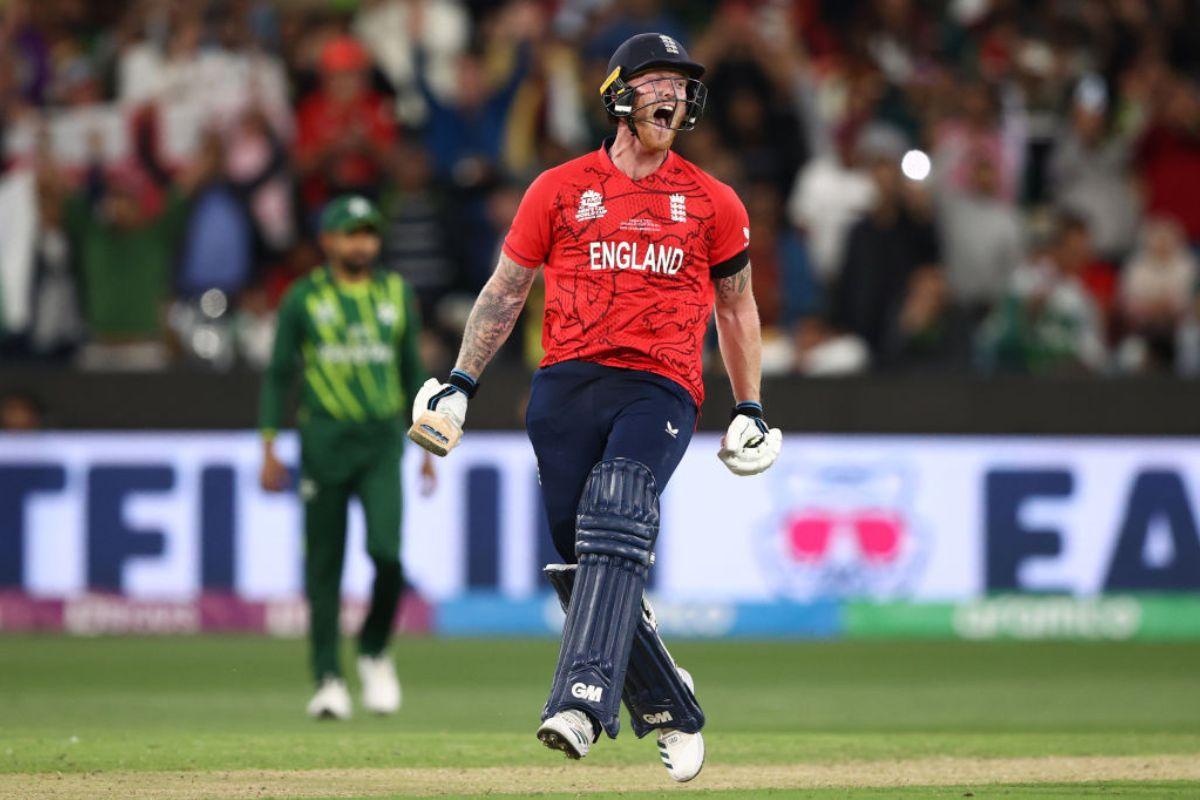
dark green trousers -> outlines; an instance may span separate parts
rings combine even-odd
[[[346,543],[347,518],[350,499],[357,496],[363,508],[366,526],[367,551],[376,569],[370,606],[358,638],[359,653],[376,656],[387,646],[403,583],[400,555],[402,494],[400,472],[402,438],[394,422],[351,423],[313,418],[301,427],[301,452],[302,472],[300,492],[304,505],[305,529],[305,586],[310,609],[311,664],[315,680],[341,675],[338,654],[340,594]]]

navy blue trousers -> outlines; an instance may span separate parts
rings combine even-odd
[[[545,508],[554,545],[565,563],[575,563],[575,529],[577,509],[584,485],[593,467],[602,460],[621,457],[642,462],[652,471],[660,495],[683,456],[693,434],[698,411],[689,393],[676,382],[649,372],[616,368],[582,361],[565,361],[539,370],[534,374],[525,423],[536,456]]]

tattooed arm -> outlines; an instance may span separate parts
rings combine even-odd
[[[502,254],[495,271],[477,298],[467,322],[455,368],[465,372],[477,379],[509,335],[525,303],[537,270],[524,267]]]
[[[717,280],[715,284],[715,315],[720,350],[731,384],[735,401],[760,401],[761,355],[761,328],[757,307],[751,288],[751,265],[747,264],[744,268],[731,276]]]

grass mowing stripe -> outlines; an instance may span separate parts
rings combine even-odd
[[[909,789],[855,789],[710,791],[688,788],[689,796],[710,797],[725,800],[756,800],[764,797],[779,800],[867,800],[883,798],[887,800],[918,800],[972,797],[976,800],[1076,800],[1080,798],[1112,797],[1164,800],[1177,800],[1195,795],[1200,785],[1177,783],[1140,784],[1124,782],[1102,784],[1035,786],[1012,785],[991,787],[981,790],[976,787],[916,787]],[[588,794],[589,800],[644,800],[663,797],[662,792],[637,792],[609,793]],[[511,796],[540,800],[575,800],[579,794],[535,794]],[[445,796],[450,800],[468,800],[481,795]],[[380,798],[328,798],[320,800],[380,800]],[[382,800],[404,800],[400,794]]]
[[[401,640],[394,647],[406,704],[394,719],[358,715],[348,723],[313,723],[302,715],[309,692],[304,642],[244,637],[120,639],[5,637],[0,642],[0,773],[190,770],[193,775],[212,771],[270,769],[537,767],[560,763],[533,738],[557,646],[553,641]],[[705,731],[711,767],[832,765],[854,760],[1068,756],[1193,755],[1200,749],[1200,644],[814,643],[679,642],[671,650],[692,671],[710,722]],[[653,740],[635,740],[626,727],[619,740],[599,742],[585,766],[647,768],[659,783],[665,777]]]
[[[27,800],[91,800],[96,797],[118,796],[132,800],[235,800],[268,797],[296,799],[351,794],[366,797],[431,797],[472,793],[493,796],[521,796],[539,792],[569,792],[585,796],[605,792],[619,793],[678,787],[658,768],[648,765],[633,767],[606,767],[585,764],[564,766],[433,769],[390,769],[140,773],[98,773],[66,775],[0,775],[0,797],[20,796]],[[792,789],[961,786],[985,787],[996,784],[1077,783],[1101,784],[1106,781],[1187,781],[1200,786],[1200,757],[1179,756],[994,759],[958,759],[942,758],[834,764],[775,765],[714,765],[706,768],[689,788],[714,791],[748,791]]]
[[[718,798],[722,800],[756,800],[761,797],[779,800],[934,800],[938,798],[973,798],[977,800],[1077,800],[1081,798],[1136,798],[1140,800],[1176,800],[1200,795],[1200,784],[1192,782],[1106,782],[1075,784],[1009,784],[984,787],[972,786],[919,787],[874,789],[843,789],[775,790],[770,789],[740,790],[706,790],[693,787],[678,787],[688,792],[688,796]],[[664,796],[662,791],[617,793],[601,792],[587,795],[588,800],[647,800]],[[538,800],[578,800],[579,793],[537,793],[524,795],[508,795],[507,798],[534,798]],[[405,800],[401,794],[382,797],[316,798],[312,800]],[[442,800],[471,800],[481,795],[445,795]]]

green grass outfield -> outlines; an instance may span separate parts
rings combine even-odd
[[[1200,644],[742,643],[679,643],[672,652],[693,673],[708,716],[706,772],[686,787],[673,787],[658,764],[654,745],[624,732],[618,741],[602,740],[584,763],[568,763],[533,738],[557,647],[550,641],[403,640],[395,648],[406,699],[398,717],[358,716],[348,723],[313,722],[302,715],[309,691],[303,642],[254,638],[79,639],[0,637],[0,798],[295,798],[443,796],[649,797],[678,788],[714,797],[887,798],[961,798],[1200,797]]]

